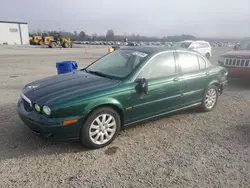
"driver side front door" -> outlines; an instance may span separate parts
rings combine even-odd
[[[175,60],[174,52],[165,52],[156,55],[156,56],[149,60],[147,64],[140,72],[136,79],[140,79],[145,78],[148,80],[148,92],[147,94],[140,92],[136,90],[132,90],[130,97],[130,101],[132,108],[126,115],[129,122],[134,122],[146,119],[163,114],[176,109],[181,108],[183,103],[182,98],[185,87],[185,85],[183,81],[179,79],[179,75],[177,71],[177,66]],[[138,84],[135,82],[134,87]]]

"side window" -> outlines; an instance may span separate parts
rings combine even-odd
[[[198,48],[204,48],[204,47],[203,43],[199,42],[198,44],[197,42]]]
[[[195,42],[191,44],[190,47],[191,48],[195,49],[199,48],[198,43]]]
[[[204,47],[206,48],[210,47],[208,43],[204,43]]]
[[[176,73],[175,65],[175,61],[173,52],[168,52],[158,55],[152,59],[148,63],[141,71],[138,77],[139,78],[144,78],[149,79],[160,78],[170,76]]]
[[[206,62],[202,57],[198,56],[199,64],[200,65],[200,69],[202,69],[206,68]]]
[[[201,42],[200,45],[201,47],[199,48],[208,48],[210,46],[206,43],[204,42]]]
[[[182,73],[186,73],[199,70],[199,64],[197,56],[194,54],[186,52],[178,52],[179,60],[179,68]]]

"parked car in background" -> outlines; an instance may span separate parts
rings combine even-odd
[[[227,82],[227,72],[225,68],[215,65],[198,53],[190,50],[176,50],[172,48],[160,47],[123,47],[102,57],[83,69],[74,73],[69,73],[50,77],[27,84],[21,91],[21,97],[18,103],[18,113],[24,123],[34,132],[46,138],[50,138],[56,140],[66,140],[79,139],[87,148],[101,148],[111,143],[120,131],[122,127],[151,119],[155,117],[194,107],[199,107],[204,111],[210,111],[216,106],[219,96],[222,92]]]
[[[250,41],[246,41],[242,43],[235,45],[234,50],[229,51],[225,53],[224,53],[219,57],[218,62],[219,65],[224,67],[227,68],[229,76],[229,77],[240,78],[250,78]]]
[[[204,56],[208,59],[210,59],[212,55],[212,49],[209,43],[210,42],[203,41],[199,40],[201,41],[186,40],[185,41],[181,41],[174,44],[174,47],[178,47],[192,49],[198,52]]]

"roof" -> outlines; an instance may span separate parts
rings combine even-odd
[[[184,41],[180,41],[176,43],[189,42],[198,42],[209,43],[207,41],[203,40],[182,40]]]
[[[26,22],[20,22],[6,21],[0,21],[0,23],[6,23],[19,24],[29,24]]]
[[[210,43],[204,40],[198,40],[195,42],[199,42],[208,43]]]
[[[143,52],[150,54],[166,51],[177,50],[179,50],[192,52],[194,51],[186,48],[167,47],[156,47],[150,46],[152,47],[145,46],[147,47],[137,46],[122,46],[118,49],[122,49],[133,50]]]
[[[196,42],[193,40],[185,40],[183,41],[179,41],[182,42]]]

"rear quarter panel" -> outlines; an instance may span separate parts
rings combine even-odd
[[[208,83],[206,88],[212,85],[214,85],[221,86],[219,85],[223,83],[223,82],[227,80],[227,70],[223,67],[215,65],[214,65],[210,67],[206,70],[209,72],[209,78]]]

